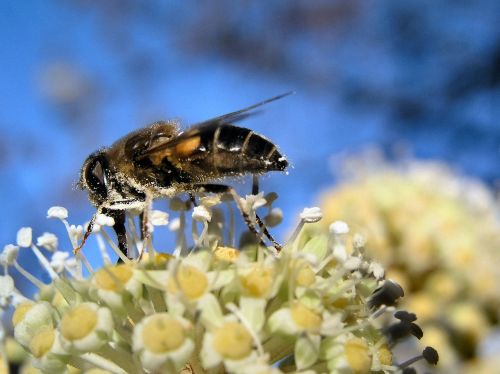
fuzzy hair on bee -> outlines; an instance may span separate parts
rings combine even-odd
[[[256,108],[291,94],[290,92],[266,100],[240,110],[232,112],[194,125],[182,132],[177,121],[158,121],[146,127],[127,134],[109,147],[101,149],[93,153],[85,160],[80,173],[79,187],[88,191],[89,200],[98,210],[113,217],[115,221],[114,229],[117,235],[120,249],[127,255],[125,228],[125,211],[132,209],[139,209],[145,213],[151,200],[159,198],[170,198],[183,192],[191,194],[201,192],[223,193],[228,192],[232,194],[238,204],[239,199],[231,187],[221,184],[213,184],[225,178],[250,174],[256,176],[272,171],[285,171],[289,163],[271,140],[249,129],[234,124],[254,114]],[[257,234],[257,231],[239,205],[241,212],[250,230]],[[93,219],[82,242],[77,250],[81,249],[92,229]],[[278,244],[271,238],[274,244]]]

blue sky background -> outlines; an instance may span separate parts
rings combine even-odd
[[[500,25],[500,2],[493,0],[470,1],[390,0],[236,2],[227,0],[195,2],[108,0],[15,1],[5,0],[0,3],[0,133],[0,193],[3,210],[0,235],[2,244],[13,242],[19,226],[33,226],[37,237],[45,231],[62,233],[59,223],[44,219],[48,206],[62,205],[70,209],[70,223],[82,223],[91,217],[93,210],[83,192],[73,189],[81,165],[87,154],[152,121],[177,117],[186,125],[228,112],[292,89],[296,94],[266,107],[263,113],[242,123],[276,142],[294,166],[288,175],[277,174],[263,178],[263,189],[280,194],[279,204],[287,219],[276,234],[282,239],[303,207],[315,204],[318,193],[336,181],[330,160],[376,145],[394,159],[402,146],[417,158],[441,158],[462,172],[479,177],[494,187],[500,171]],[[242,192],[251,186],[236,182]]]

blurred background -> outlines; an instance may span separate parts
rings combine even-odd
[[[35,237],[46,231],[57,232],[58,225],[45,219],[47,209],[55,204],[69,208],[71,223],[84,223],[94,212],[84,192],[74,189],[82,162],[90,153],[125,134],[158,119],[179,118],[184,126],[238,109],[292,89],[297,94],[266,106],[262,113],[242,123],[276,142],[293,165],[288,175],[278,174],[263,177],[262,189],[280,194],[277,205],[284,210],[284,224],[275,230],[282,241],[303,207],[318,204],[320,193],[338,183],[340,165],[345,156],[374,147],[384,154],[384,162],[411,158],[443,160],[451,169],[469,175],[494,195],[500,173],[500,3],[496,0],[443,1],[419,0],[280,1],[264,2],[219,0],[201,3],[192,1],[72,0],[23,2],[7,0],[0,2],[0,43],[2,47],[0,66],[0,193],[3,210],[0,234],[2,244],[13,243],[19,226],[33,226]],[[239,191],[250,191],[250,184],[238,182]]]

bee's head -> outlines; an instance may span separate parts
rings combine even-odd
[[[89,195],[89,199],[95,206],[99,206],[107,199],[110,180],[109,163],[105,152],[101,150],[90,155],[85,161],[80,173],[80,179],[78,184],[80,188],[88,190]]]

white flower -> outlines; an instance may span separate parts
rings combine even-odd
[[[158,210],[152,210],[149,217],[152,224],[152,225],[157,226],[165,226],[168,224],[168,220],[169,216],[168,213]]]
[[[29,302],[25,302],[18,305],[12,317],[12,322],[14,326],[14,335],[17,341],[24,346],[27,347],[36,332],[42,327],[49,326],[53,326],[53,319],[54,311],[51,305],[48,302],[42,301],[37,303]]]
[[[175,368],[178,372],[183,367],[193,352],[195,347],[194,343],[189,334],[191,327],[191,323],[187,320],[181,317],[174,316],[168,313],[156,313],[142,319],[134,328],[132,340],[132,347],[134,352],[138,353],[144,369],[151,371],[159,371],[168,360]]]
[[[192,216],[193,220],[210,222],[211,220],[211,213],[205,206],[201,205],[196,207],[193,210]]]
[[[107,308],[91,302],[84,302],[78,304],[63,315],[59,327],[60,334],[59,337],[62,347],[69,352],[91,352],[97,350],[105,344],[109,339],[114,329],[114,325],[111,311]]]
[[[17,258],[19,251],[19,246],[9,244],[5,246],[4,247],[2,254],[1,252],[0,259],[0,263],[6,265],[13,265],[14,262]]]
[[[200,354],[203,367],[207,369],[213,368],[223,362],[228,372],[235,372],[257,361],[257,355],[253,346],[254,342],[252,336],[245,326],[239,322],[228,320],[221,326],[205,333]]]
[[[45,232],[41,236],[37,238],[37,246],[40,246],[52,252],[57,250],[58,244],[58,240],[57,236],[51,233]]]
[[[58,206],[54,206],[54,207],[49,208],[47,212],[47,218],[57,218],[63,220],[67,218],[68,216],[68,212],[66,208]]]
[[[322,213],[319,207],[313,207],[311,208],[304,208],[300,215],[300,218],[304,221],[308,223],[313,223],[317,222],[322,219]]]
[[[63,372],[66,367],[66,363],[63,355],[66,353],[62,347],[58,338],[59,332],[51,326],[43,326],[35,333],[29,344],[29,349],[34,358],[33,365],[34,367],[38,368],[44,372],[57,373]]]
[[[17,244],[18,246],[26,248],[26,247],[30,247],[32,243],[32,228],[30,227],[23,227],[18,231],[17,236]]]
[[[323,323],[322,315],[317,311],[310,308],[299,302],[294,302],[292,306],[279,309],[270,316],[268,322],[271,332],[278,332],[287,335],[296,335],[303,332],[315,333],[319,333]]]
[[[349,227],[346,222],[340,221],[335,221],[329,226],[329,230],[331,234],[337,235],[341,235],[349,233]]]
[[[104,267],[95,272],[92,277],[89,293],[105,303],[112,308],[124,308],[124,292],[128,292],[134,300],[139,300],[142,295],[142,285],[134,275],[132,266],[125,264],[120,264],[120,265]]]
[[[69,256],[69,252],[57,251],[53,253],[50,263],[50,266],[53,268],[56,273],[61,273],[65,268],[66,261]]]
[[[97,214],[96,217],[95,221],[98,225],[103,226],[110,226],[110,227],[114,226],[115,222],[114,218],[104,214]]]

